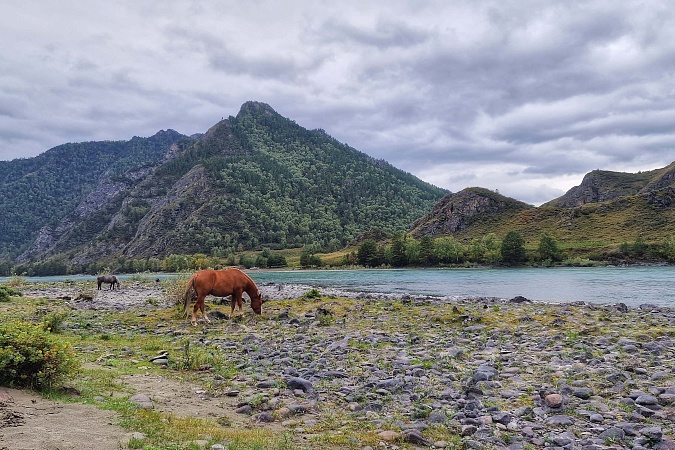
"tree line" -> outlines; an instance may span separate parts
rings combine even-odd
[[[321,257],[322,246],[318,243],[304,246],[300,252],[299,264],[301,268],[340,267],[419,267],[500,265],[509,266],[520,266],[528,264],[544,266],[563,265],[594,265],[602,263],[629,263],[639,261],[662,261],[675,264],[675,235],[659,243],[648,243],[639,237],[634,242],[624,242],[617,248],[598,254],[592,259],[576,257],[563,249],[552,234],[542,233],[536,247],[527,248],[523,237],[519,232],[511,231],[500,241],[494,233],[464,243],[452,236],[414,238],[404,233],[396,234],[386,241],[367,238],[353,251],[346,254],[338,264],[327,264]],[[98,262],[82,265],[71,265],[61,260],[52,260],[14,265],[7,261],[0,261],[0,276],[38,276],[110,273],[177,272],[234,266],[266,268],[288,268],[286,257],[280,253],[266,247],[257,253],[228,251],[224,252],[186,254],[172,254],[164,258],[118,258],[112,261]]]
[[[366,267],[380,267],[385,266],[398,267],[415,266],[420,267],[469,265],[497,265],[516,266],[530,264],[549,266],[556,265],[570,265],[593,264],[593,262],[628,262],[640,260],[654,260],[675,262],[675,235],[658,244],[649,244],[639,237],[632,243],[625,242],[616,249],[601,253],[593,260],[570,257],[561,247],[555,237],[548,233],[542,233],[535,249],[528,249],[522,235],[515,231],[509,231],[500,242],[494,233],[464,243],[452,236],[436,237],[424,236],[419,240],[403,234],[394,235],[389,242],[378,242],[373,239],[369,239],[360,244],[357,251],[346,255],[344,261],[345,265],[354,264]]]

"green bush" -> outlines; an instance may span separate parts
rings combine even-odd
[[[10,297],[14,296],[14,297],[23,295],[21,293],[21,292],[9,286],[0,286],[0,302],[6,302],[10,301]]]
[[[41,325],[43,330],[53,333],[58,333],[62,331],[63,321],[69,316],[68,312],[63,311],[46,314],[43,318]]]
[[[321,294],[319,290],[315,288],[312,288],[303,295],[304,298],[311,299],[316,299],[321,297]]]
[[[50,387],[63,378],[77,371],[79,364],[71,347],[50,333],[44,330],[42,326],[20,321],[14,321],[0,324],[0,385],[6,386],[29,387],[37,389],[41,389]]]

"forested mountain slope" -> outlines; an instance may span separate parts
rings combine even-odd
[[[18,181],[25,184],[33,172],[50,174],[49,180],[37,185],[31,194],[34,204],[47,203],[52,208],[30,226],[19,218],[26,212],[17,202],[4,205],[13,215],[2,226],[12,227],[15,239],[0,241],[2,255],[26,261],[60,258],[71,264],[85,264],[107,258],[145,258],[197,252],[222,256],[241,249],[278,248],[315,244],[327,250],[340,248],[360,233],[373,228],[404,231],[447,192],[337,141],[321,130],[307,130],[262,103],[246,102],[236,116],[218,122],[202,136],[189,138],[176,133],[152,151],[143,148],[140,158],[131,148],[135,138],[128,142],[72,144],[55,148],[34,159],[7,162],[0,170],[15,171],[18,166],[31,165],[23,176],[0,182],[0,193],[10,192]],[[61,163],[47,168],[55,160]]]
[[[73,214],[76,209],[97,209],[100,205],[94,204],[87,206],[86,198],[99,188],[111,194],[134,184],[135,180],[141,178],[165,157],[172,144],[187,137],[172,130],[160,132],[149,138],[135,137],[128,141],[115,141],[71,143],[58,146],[34,158],[0,161],[0,244],[0,257],[15,256],[35,239],[39,230],[44,227],[54,228],[66,217]]]

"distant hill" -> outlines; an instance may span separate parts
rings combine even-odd
[[[409,230],[414,237],[450,235],[466,241],[494,233],[501,239],[509,231],[518,231],[531,246],[536,244],[544,232],[551,234],[565,246],[576,251],[585,252],[606,249],[639,239],[657,244],[675,236],[675,162],[664,168],[635,174],[595,170],[586,175],[581,185],[570,189],[566,194],[539,207],[534,207],[481,188],[470,188],[445,196],[425,215],[416,221]]]
[[[273,249],[315,244],[326,250],[337,250],[363,232],[375,228],[393,232],[405,230],[447,193],[381,160],[377,160],[335,140],[322,130],[308,130],[275,112],[268,104],[247,101],[236,116],[220,121],[202,135],[188,137],[171,130],[161,132],[150,138],[134,138],[129,141],[67,144],[54,148],[35,158],[0,162],[0,196],[4,213],[0,219],[0,256],[21,262],[60,258],[69,264],[82,265],[106,259],[164,257],[168,255],[202,253],[218,255],[266,246]]]
[[[448,194],[435,205],[429,213],[414,222],[410,231],[413,236],[431,236],[456,234],[479,224],[487,225],[496,220],[501,221],[508,217],[512,217],[522,211],[535,208],[524,203],[483,188],[472,187],[453,194]]]
[[[641,172],[636,174],[597,170],[588,173],[583,179],[581,185],[572,188],[563,196],[546,203],[541,206],[575,207],[590,203],[607,202],[618,198],[646,193],[669,187],[675,186],[675,161],[668,166],[651,171]]]

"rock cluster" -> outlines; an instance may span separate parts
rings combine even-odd
[[[224,330],[193,344],[218,348],[241,370],[235,381],[241,403],[239,411],[260,422],[278,420],[302,434],[327,415],[369,424],[383,441],[450,449],[459,439],[466,448],[634,448],[675,448],[672,440],[675,396],[674,310],[647,305],[631,310],[624,305],[600,306],[581,303],[555,305],[497,299],[468,299],[450,303],[407,297],[397,301],[332,299],[313,302],[303,299],[270,310],[268,319],[249,324],[227,323]]]
[[[554,449],[674,448],[675,386],[675,309],[644,305],[632,309],[623,304],[597,305],[578,302],[563,304],[535,303],[521,297],[512,299],[482,298],[446,299],[365,295],[331,296],[323,292],[320,299],[300,297],[266,302],[262,319],[249,311],[239,320],[221,320],[191,328],[186,322],[161,322],[150,330],[125,330],[166,335],[179,344],[189,340],[191,349],[208,349],[237,374],[226,378],[214,367],[203,367],[209,397],[237,398],[233,410],[261,426],[273,421],[310,441],[318,436],[349,443],[345,448],[549,448]],[[296,294],[305,288],[265,286],[268,290]],[[125,332],[122,323],[114,332]]]

